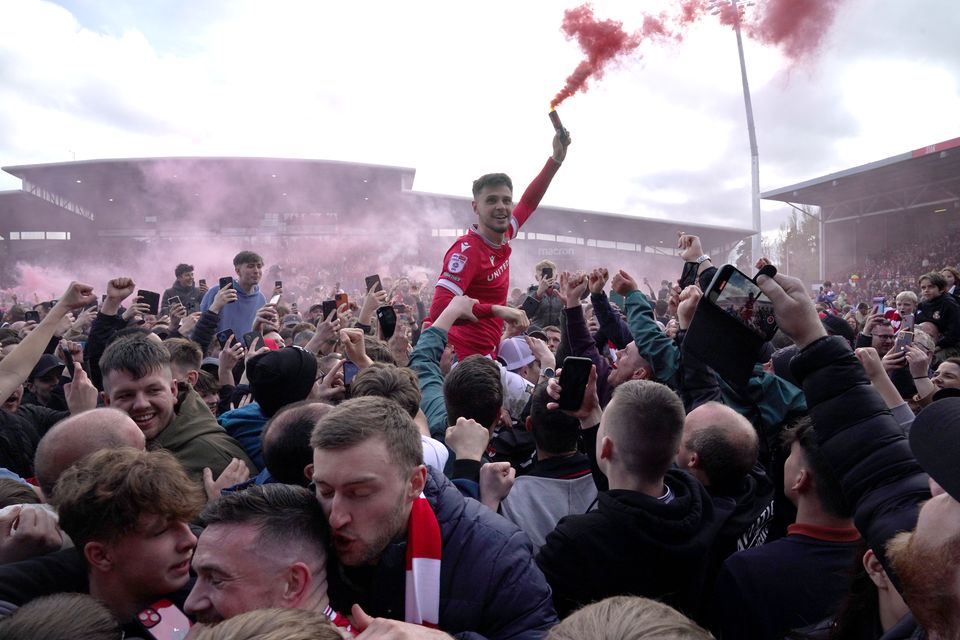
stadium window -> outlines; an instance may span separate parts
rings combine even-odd
[[[556,241],[560,243],[576,244],[577,238],[570,236],[560,235],[556,235]]]
[[[9,239],[12,240],[19,240],[20,238],[20,232],[10,232],[9,235]]]
[[[519,231],[517,234],[516,239],[519,240],[525,240],[526,238],[526,232]]]
[[[437,229],[432,229],[431,232],[431,237],[438,237],[439,235],[439,230]]]
[[[57,232],[50,231],[46,232],[46,240],[67,240],[68,238],[66,232]]]
[[[597,241],[593,239],[587,239],[586,244],[586,246],[591,247],[596,247],[597,245]]]
[[[459,235],[457,229],[442,228],[438,230],[438,237],[456,237]]]
[[[23,231],[19,233],[22,240],[41,240],[45,239],[45,232],[41,231]]]
[[[537,240],[556,242],[557,241],[556,236],[552,234],[547,234],[537,233],[533,234]]]
[[[147,223],[156,223],[157,221],[157,216],[145,216],[144,218],[144,222]]]
[[[635,251],[637,246],[633,243],[629,243],[617,242],[616,247],[618,250]]]
[[[611,241],[601,240],[597,240],[595,246],[598,248],[611,249],[615,249],[618,243]]]

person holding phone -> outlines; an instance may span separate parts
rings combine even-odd
[[[547,326],[558,326],[564,305],[559,293],[559,286],[557,280],[558,271],[555,263],[549,260],[541,260],[535,267],[536,284],[531,285],[528,289],[526,297],[521,304],[521,308],[526,312],[532,324],[542,327]]]
[[[217,330],[221,331],[229,328],[233,330],[235,335],[241,336],[249,332],[254,326],[258,311],[267,304],[267,299],[261,291],[259,285],[263,275],[263,258],[257,253],[250,251],[242,251],[234,257],[233,263],[236,275],[231,286],[236,292],[236,301],[225,305],[218,312],[219,316]],[[200,304],[200,311],[205,312],[210,310],[217,295],[221,288],[219,284],[207,291]]]
[[[188,310],[194,310],[199,308],[205,292],[194,285],[194,266],[182,263],[175,268],[175,281],[172,286],[164,291],[161,295],[160,315],[168,315],[171,305],[171,298],[178,297],[181,305]]]
[[[465,294],[480,301],[473,310],[479,322],[451,327],[449,338],[461,360],[471,354],[496,355],[505,321],[523,326],[528,322],[524,312],[505,306],[509,289],[509,260],[512,250],[509,242],[535,210],[565,158],[570,139],[557,133],[553,140],[553,153],[516,205],[513,199],[513,184],[508,175],[501,173],[486,174],[474,181],[472,207],[478,221],[467,233],[456,240],[446,253],[429,314],[431,321],[436,320],[453,297]]]

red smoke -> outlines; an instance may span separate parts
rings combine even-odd
[[[587,4],[565,11],[561,29],[568,39],[576,39],[586,57],[567,79],[565,86],[551,101],[551,109],[575,93],[587,90],[589,80],[602,78],[606,66],[616,58],[632,53],[646,40],[669,39],[681,41],[687,28],[702,18],[710,8],[707,0],[680,0],[672,10],[656,15],[644,15],[641,28],[633,33],[624,32],[622,22],[611,20],[600,21],[595,18],[592,6]],[[841,0],[766,0],[755,18],[747,19],[741,17],[741,26],[743,33],[763,43],[780,47],[786,56],[795,61],[813,54],[829,29]],[[714,11],[718,13],[721,23],[733,26],[737,19],[737,14],[730,2],[722,0]]]
[[[778,46],[786,56],[795,61],[815,53],[832,24],[841,0],[769,0],[761,5],[757,19],[742,25],[747,35],[763,43]]]
[[[555,107],[568,97],[579,91],[587,89],[587,81],[591,78],[601,78],[606,65],[616,57],[633,51],[640,45],[642,38],[639,33],[631,34],[624,31],[621,22],[610,20],[598,21],[594,16],[591,4],[587,4],[576,8],[565,10],[562,28],[568,39],[576,38],[586,57],[567,79],[564,87],[551,102],[551,107]]]

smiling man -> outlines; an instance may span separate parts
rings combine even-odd
[[[331,606],[345,612],[358,604],[364,611],[352,610],[360,632],[370,623],[366,615],[382,618],[374,624],[397,628],[407,623],[424,624],[452,634],[471,632],[489,638],[541,638],[556,621],[548,585],[533,561],[529,539],[516,526],[472,500],[466,500],[441,472],[423,465],[423,451],[418,429],[410,416],[396,403],[383,397],[369,396],[349,400],[330,410],[316,425],[311,441],[314,452],[313,477],[317,498],[330,526],[335,558],[331,557],[328,573]],[[425,627],[407,627],[407,631],[429,632]]]
[[[88,569],[90,594],[105,604],[120,623],[135,632],[137,615],[157,600],[185,587],[189,579],[190,560],[197,540],[188,526],[203,505],[203,492],[196,484],[189,481],[180,465],[169,453],[136,451],[130,447],[96,452],[65,471],[57,482],[54,503],[58,509],[60,526],[70,536]]]
[[[467,233],[456,240],[446,254],[428,317],[435,320],[454,296],[466,295],[480,301],[474,307],[474,314],[480,322],[454,326],[449,333],[449,339],[460,361],[471,354],[494,355],[500,342],[503,321],[526,322],[525,314],[506,305],[509,288],[509,260],[512,249],[509,242],[535,210],[564,159],[570,140],[568,135],[563,139],[557,134],[553,141],[553,154],[517,204],[513,200],[513,184],[508,175],[501,173],[486,174],[474,181],[472,206],[478,220]]]
[[[201,397],[187,384],[178,384],[172,377],[169,354],[164,347],[140,335],[132,335],[120,338],[111,343],[100,360],[100,367],[103,375],[105,404],[128,414],[143,432],[149,449],[163,448],[171,452],[194,479],[202,479],[203,469],[208,467],[217,478],[234,457],[242,460],[253,475],[259,472],[237,442],[227,434],[212,415]]]
[[[260,289],[259,284],[263,274],[263,258],[257,253],[250,251],[242,251],[234,257],[233,263],[236,275],[232,285],[237,294],[237,299],[219,310],[218,332],[230,328],[237,337],[251,331],[255,321],[257,310],[266,305],[266,299]],[[201,302],[200,309],[203,313],[210,309],[220,289],[218,284],[208,290]]]

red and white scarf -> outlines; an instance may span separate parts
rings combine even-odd
[[[440,528],[432,508],[426,498],[422,494],[413,503],[408,524],[406,558],[405,621],[411,623],[433,628],[438,627],[441,557],[442,546]]]

